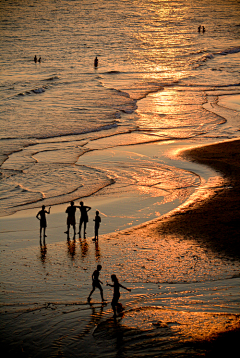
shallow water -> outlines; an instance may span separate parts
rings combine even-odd
[[[119,350],[124,350],[127,356],[135,356],[161,354],[171,356],[180,349],[186,354],[190,348],[193,356],[197,356],[196,342],[206,340],[219,333],[239,327],[240,312],[239,307],[239,262],[231,261],[226,258],[221,258],[201,247],[194,241],[185,241],[175,237],[158,238],[146,227],[138,230],[101,237],[100,243],[94,243],[91,239],[61,242],[40,247],[32,245],[24,249],[14,250],[11,245],[5,244],[1,251],[1,261],[3,265],[1,291],[1,338],[8,347],[8,352],[16,352],[22,349],[27,356],[55,356],[61,352],[62,356],[71,357],[80,354],[85,357],[92,355],[98,357],[115,356]],[[116,272],[121,283],[131,289],[131,293],[121,289],[121,302],[124,307],[123,313],[114,322],[110,304],[113,291],[104,284],[109,281],[112,272]],[[90,306],[85,300],[91,289],[91,273],[99,262],[103,267],[100,276],[103,283],[104,294],[107,304],[101,305],[99,292],[94,292]]]
[[[239,113],[231,109],[227,118],[235,116],[235,123],[225,126],[226,110],[216,104],[219,96],[239,94],[239,70],[240,59],[238,15],[240,11],[238,1],[225,2],[220,0],[213,5],[206,1],[188,2],[176,1],[125,1],[120,4],[114,0],[108,1],[64,1],[40,3],[30,1],[1,2],[1,32],[2,36],[0,97],[2,101],[0,150],[3,164],[1,168],[1,215],[8,215],[23,209],[42,206],[44,198],[47,205],[53,205],[88,196],[109,184],[117,187],[118,181],[111,182],[107,170],[99,171],[93,166],[82,167],[81,162],[88,163],[89,151],[95,150],[101,167],[101,160],[106,160],[108,154],[105,149],[125,144],[142,144],[154,141],[173,141],[186,140],[196,142],[236,138],[239,127]],[[198,24],[205,25],[206,33],[197,33]],[[93,68],[93,61],[96,55],[100,58],[98,68]],[[33,63],[34,55],[43,59],[41,63]],[[149,158],[149,167],[156,163]],[[114,178],[119,174],[113,173]]]

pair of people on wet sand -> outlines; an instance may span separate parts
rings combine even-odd
[[[113,284],[106,283],[108,287],[109,286],[113,287],[113,298],[111,304],[114,313],[114,317],[116,316],[117,312],[121,311],[121,304],[118,302],[120,297],[120,287],[126,290],[131,291],[131,289],[129,289],[119,283],[118,279],[114,273],[111,277]],[[88,302],[90,302],[91,298],[91,296],[97,287],[100,291],[101,297],[103,304],[105,300],[103,297],[103,290],[101,285],[102,283],[99,279],[99,275],[102,268],[102,266],[98,265],[96,270],[93,272],[92,277],[92,289],[88,297]]]
[[[74,234],[75,237],[75,231],[76,221],[75,217],[76,209],[79,208],[81,213],[79,225],[79,237],[81,237],[81,233],[82,225],[83,223],[84,229],[84,238],[86,235],[86,228],[88,220],[88,211],[90,211],[91,207],[83,205],[82,201],[80,202],[80,206],[75,206],[73,201],[72,201],[70,206],[66,209],[66,213],[68,214],[67,221],[67,230],[65,233],[69,234],[70,226],[73,226]],[[95,236],[94,240],[98,240],[98,230],[100,225],[101,219],[99,215],[99,211],[96,211],[96,215],[94,220],[95,222]]]

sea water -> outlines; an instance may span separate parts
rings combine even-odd
[[[1,135],[0,139],[1,153],[1,215],[8,215],[27,208],[64,203],[94,194],[109,185],[121,195],[121,187],[133,186],[138,192],[140,187],[148,189],[150,197],[156,195],[151,192],[152,181],[146,182],[147,173],[155,175],[154,170],[164,173],[172,172],[171,182],[174,187],[185,187],[187,182],[175,183],[173,177],[180,177],[175,167],[161,168],[162,158],[157,162],[150,154],[142,163],[138,152],[129,163],[114,150],[121,145],[128,152],[130,145],[164,141],[169,143],[185,140],[195,143],[210,141],[218,141],[237,137],[239,113],[234,124],[227,122],[224,116],[224,103],[218,105],[219,98],[239,94],[239,65],[240,61],[239,32],[239,1],[218,1],[211,4],[207,1],[145,1],[59,1],[9,1],[1,2]],[[185,174],[194,185],[196,179],[187,171]],[[97,55],[100,65],[94,69],[94,59]],[[197,31],[200,24],[205,26],[205,33]],[[35,54],[41,62],[34,63]],[[160,189],[169,190],[167,184]]]
[[[1,141],[1,217],[30,208],[39,208],[42,204],[55,205],[87,197],[92,207],[104,197],[103,222],[114,222],[110,231],[152,219],[171,209],[169,202],[177,206],[185,201],[204,180],[214,175],[194,166],[181,165],[163,155],[166,149],[205,144],[237,138],[239,134],[239,114],[238,107],[240,90],[239,1],[185,1],[145,0],[139,1],[93,0],[25,1],[0,1],[1,35]],[[129,234],[103,238],[98,245],[85,240],[66,242],[61,238],[40,248],[34,244],[31,231],[21,232],[16,229],[13,234],[2,233],[2,285],[1,289],[2,339],[10,351],[22,347],[21,353],[36,356],[128,356],[158,356],[160,352],[166,356],[198,356],[201,352],[193,349],[191,342],[239,326],[239,263],[220,258],[191,241],[183,242],[176,237],[157,239],[148,230],[139,237],[134,231]],[[123,294],[121,299],[125,307],[125,316],[114,325],[110,305],[105,307],[96,303],[89,307],[85,300],[91,288],[91,274],[98,262],[105,267],[101,275],[105,283],[114,269],[125,286],[132,288],[132,293]],[[116,202],[116,212],[109,212],[106,206],[113,207],[111,200]],[[17,246],[24,235],[29,244]],[[198,32],[198,25],[205,25],[206,32]],[[111,292],[104,287],[107,300],[111,299]],[[98,68],[94,68],[94,60],[97,55],[99,62]],[[48,226],[49,233],[54,232],[54,227]],[[34,63],[34,55],[42,61]]]

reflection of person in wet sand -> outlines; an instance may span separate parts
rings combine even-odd
[[[81,255],[83,259],[86,255],[87,257],[89,245],[88,244],[86,240],[86,239],[81,240],[81,238],[79,238],[80,245],[81,249]]]
[[[98,240],[98,233],[101,221],[101,217],[99,215],[99,211],[96,211],[96,215],[94,220],[92,221],[95,221],[95,236],[93,240],[94,241]]]
[[[75,236],[75,227],[76,223],[75,216],[76,209],[77,207],[75,206],[73,201],[72,201],[70,206],[67,207],[66,212],[68,214],[67,221],[67,231],[65,232],[68,236],[69,239],[69,233],[70,227],[71,225],[73,226],[74,234],[74,238]]]
[[[116,317],[116,313],[117,311],[118,305],[121,306],[118,301],[119,301],[120,295],[120,287],[125,289],[126,290],[131,291],[131,289],[129,289],[120,284],[115,274],[114,273],[111,277],[113,284],[108,284],[107,282],[107,286],[110,286],[114,288],[113,298],[111,303],[114,314],[114,317]]]
[[[51,207],[49,207],[49,211],[45,210],[45,206],[43,205],[42,204],[42,209],[38,212],[36,216],[40,221],[40,239],[41,241],[42,230],[43,232],[43,237],[45,242],[45,237],[47,237],[46,232],[47,223],[46,218],[46,214],[50,214],[50,211]]]
[[[100,291],[102,302],[104,302],[105,301],[103,297],[103,290],[101,286],[101,282],[102,283],[99,279],[99,275],[102,268],[102,266],[101,265],[97,265],[97,270],[94,271],[92,275],[92,290],[89,295],[88,297],[88,301],[92,300],[91,299],[91,296],[93,292],[94,292],[97,287]]]
[[[84,206],[82,200],[79,207],[78,205],[78,209],[79,208],[81,213],[79,225],[79,231],[78,233],[80,238],[81,236],[81,229],[83,223],[84,225],[84,238],[86,235],[86,227],[88,220],[88,214],[87,214],[90,209],[91,211],[91,207],[87,206]]]

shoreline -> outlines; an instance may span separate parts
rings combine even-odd
[[[160,219],[155,228],[159,236],[163,236],[175,234],[184,239],[193,239],[207,248],[221,255],[227,256],[230,258],[240,260],[240,243],[239,239],[240,223],[240,186],[239,182],[240,166],[240,139],[214,144],[183,151],[181,154],[183,158],[197,163],[206,165],[213,168],[222,175],[224,182],[223,186],[210,188],[209,187],[210,195],[207,199],[194,201],[185,206],[183,210],[172,214]]]

